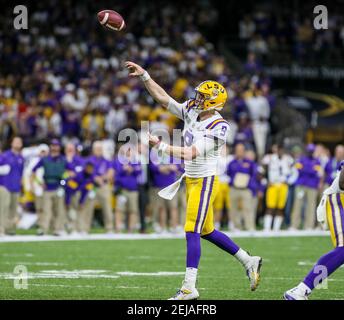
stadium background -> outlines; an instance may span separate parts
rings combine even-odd
[[[329,13],[329,30],[316,31],[312,28],[313,11],[316,1],[281,1],[274,3],[263,1],[234,2],[184,1],[165,2],[129,1],[111,4],[111,8],[121,13],[125,18],[127,26],[125,32],[115,33],[104,30],[98,23],[95,13],[109,6],[107,1],[49,1],[42,3],[26,3],[29,11],[29,30],[13,30],[13,8],[7,4],[0,14],[0,59],[1,63],[0,84],[0,141],[2,150],[8,150],[12,137],[19,135],[23,138],[25,148],[36,147],[57,137],[64,146],[68,142],[76,143],[83,157],[89,156],[93,141],[100,140],[114,141],[122,128],[140,129],[140,121],[149,120],[153,126],[163,125],[171,129],[181,124],[150,99],[139,82],[128,78],[122,61],[132,60],[148,68],[151,75],[178,100],[182,101],[193,95],[193,88],[202,80],[211,78],[224,84],[229,91],[229,100],[223,116],[231,122],[233,130],[230,145],[239,141],[244,142],[248,150],[258,151],[251,125],[253,121],[246,102],[254,95],[262,97],[270,112],[266,122],[270,131],[264,143],[264,152],[258,155],[257,166],[275,143],[283,144],[294,159],[303,152],[307,143],[317,143],[316,154],[325,165],[336,145],[343,143],[344,134],[343,129],[344,102],[341,88],[343,84],[344,18],[340,13],[343,1],[333,1],[326,3]],[[22,211],[34,212],[32,196],[23,190]],[[307,251],[320,241],[325,248],[325,241],[311,238]],[[260,214],[264,215],[264,202],[261,198]],[[286,228],[291,208],[286,209]],[[261,240],[261,249],[270,242]],[[102,228],[101,216],[95,223]],[[301,243],[295,238],[295,248]],[[148,223],[151,216],[148,209]],[[101,293],[99,297],[109,297]]]

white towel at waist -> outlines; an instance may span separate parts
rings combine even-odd
[[[177,181],[166,187],[162,189],[158,192],[158,195],[163,198],[171,201],[176,194],[179,189],[180,185],[182,181],[185,176],[185,172]]]

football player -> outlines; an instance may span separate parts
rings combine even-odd
[[[165,90],[158,85],[142,67],[132,62],[126,62],[126,66],[129,70],[129,76],[140,77],[151,96],[160,104],[165,107],[184,122],[184,147],[169,145],[153,135],[149,135],[149,141],[151,145],[157,147],[159,151],[184,160],[185,164],[187,208],[185,228],[187,246],[186,269],[185,278],[181,288],[170,300],[191,300],[199,298],[199,294],[196,288],[196,280],[201,253],[200,238],[208,240],[235,257],[244,267],[250,282],[251,291],[257,288],[260,278],[260,270],[263,258],[256,256],[251,256],[237,245],[227,236],[214,228],[213,203],[219,188],[219,180],[217,174],[217,165],[221,147],[225,144],[229,129],[229,125],[218,112],[224,107],[227,97],[226,89],[216,81],[204,81],[195,88],[195,97],[181,104],[168,95]]]
[[[289,300],[306,300],[316,286],[321,283],[344,263],[344,234],[343,230],[344,224],[344,161],[342,161],[337,176],[329,188],[324,191],[323,196],[317,209],[317,220],[326,227],[328,226],[330,230],[332,242],[335,248],[321,257],[312,269],[300,284],[284,293],[284,299]]]

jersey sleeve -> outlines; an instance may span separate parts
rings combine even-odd
[[[229,126],[228,122],[224,120],[221,120],[216,122],[216,124],[208,129],[203,137],[203,139],[200,139],[196,141],[195,146],[200,154],[203,155],[207,154],[209,151],[219,149],[226,143],[229,131]]]
[[[179,119],[184,120],[184,114],[185,114],[188,103],[188,101],[186,101],[183,103],[179,103],[172,98],[170,98],[167,109],[173,114],[179,118]]]

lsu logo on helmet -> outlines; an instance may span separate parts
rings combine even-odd
[[[194,108],[204,111],[209,110],[221,110],[224,106],[226,102],[227,98],[227,93],[225,88],[219,83],[211,80],[208,80],[201,83],[195,88],[196,94],[195,100],[195,104]]]

